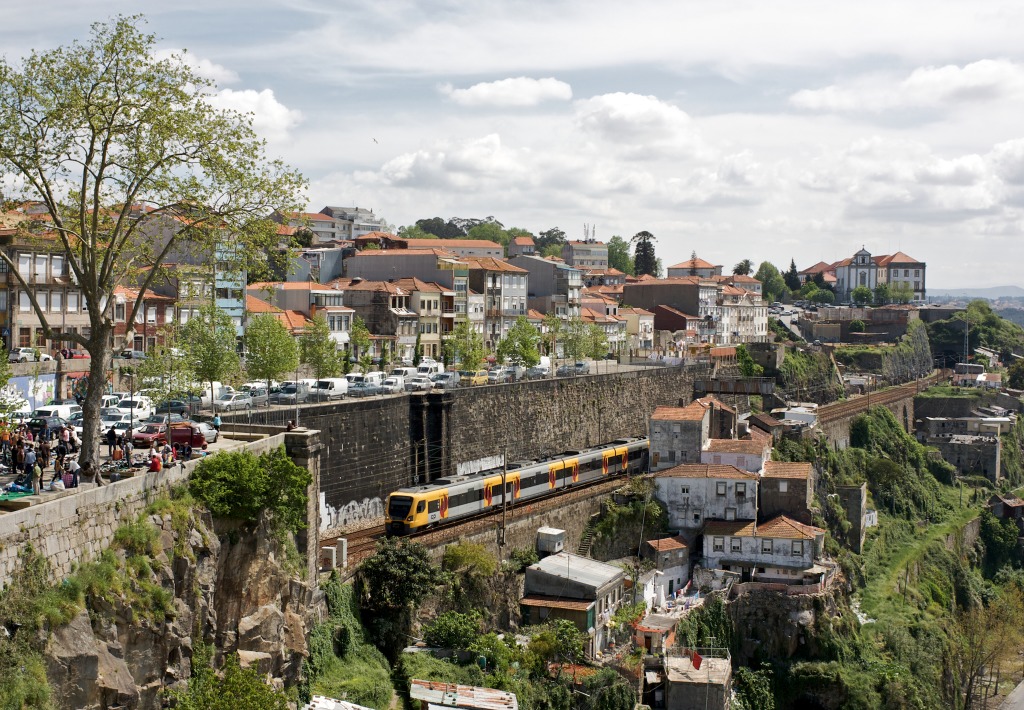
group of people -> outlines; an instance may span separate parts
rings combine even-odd
[[[31,432],[23,425],[13,432],[6,430],[0,436],[0,442],[5,456],[9,455],[12,469],[18,472],[17,478],[6,488],[10,491],[38,493],[44,490],[57,490],[78,486],[82,479],[102,485],[99,474],[92,462],[79,463],[73,455],[77,453],[77,441],[69,437],[58,436],[52,439],[48,436],[41,436],[35,441]],[[47,470],[53,464],[53,475],[48,486],[44,483]]]

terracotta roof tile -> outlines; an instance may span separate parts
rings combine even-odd
[[[810,478],[812,471],[812,464],[809,462],[791,462],[767,461],[764,466],[764,470],[763,474],[765,478],[806,479]]]
[[[704,269],[715,269],[719,265],[714,265],[698,257],[694,259],[689,259],[669,267],[667,268],[676,269],[687,269],[691,268]]]
[[[717,479],[746,479],[759,480],[758,474],[742,470],[730,465],[714,464],[682,464],[675,467],[655,473],[655,478],[694,478]]]
[[[710,520],[705,523],[704,533],[705,537],[712,535],[738,537],[752,537],[756,534],[755,522],[740,520],[732,521],[714,520]]]
[[[510,244],[518,246],[534,246],[535,244],[534,240],[530,237],[526,236],[516,236],[511,240]]]
[[[481,269],[489,271],[497,271],[517,273],[530,273],[527,269],[520,268],[511,264],[506,261],[492,257],[481,257],[468,256],[464,257],[460,257],[460,261],[465,261],[471,269]]]
[[[756,536],[779,539],[812,539],[823,531],[818,528],[800,523],[783,515],[781,515],[757,526]]]
[[[648,540],[647,539],[646,544],[656,551],[662,552],[676,550],[687,549],[688,546],[683,538],[679,536],[665,538]]]
[[[708,409],[695,402],[683,407],[658,406],[650,418],[655,421],[699,421],[703,419]]]
[[[520,604],[525,606],[547,608],[552,608],[581,611],[587,611],[596,601],[577,600],[565,599],[560,597],[539,595],[524,596],[520,601]]]
[[[737,439],[710,439],[706,451],[713,453],[729,453],[759,455],[763,455],[766,447],[764,443],[758,441]]]
[[[402,239],[407,245],[409,249],[428,248],[434,247],[455,248],[487,248],[491,249],[502,250],[502,245],[489,240],[467,239]]]

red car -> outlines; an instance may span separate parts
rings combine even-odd
[[[60,351],[64,359],[86,359],[91,357],[86,351],[78,349],[64,349]]]
[[[170,443],[174,446],[182,446],[187,444],[196,449],[200,448],[208,442],[199,427],[190,422],[181,422],[170,426]],[[168,444],[168,426],[161,424],[148,424],[136,432],[133,436],[132,441],[135,448],[147,448],[152,444],[158,447]]]

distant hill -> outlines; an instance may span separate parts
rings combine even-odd
[[[982,298],[991,299],[1024,297],[1024,288],[1012,285],[981,288],[965,288],[941,289],[929,288],[927,292],[929,297],[974,298]]]

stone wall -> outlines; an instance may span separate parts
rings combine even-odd
[[[27,543],[43,553],[51,563],[56,579],[69,575],[76,565],[94,558],[111,544],[115,531],[123,524],[134,521],[150,502],[174,485],[186,480],[198,463],[197,459],[182,465],[171,466],[160,472],[142,474],[100,487],[83,484],[82,488],[66,491],[57,498],[19,510],[0,514],[0,587],[6,585],[19,562],[18,554]],[[305,458],[292,456],[302,465],[308,466],[315,475],[309,493],[314,500],[318,482],[315,461],[317,431],[283,433],[240,445],[256,455],[285,444],[290,453],[294,449],[306,452]],[[319,545],[317,511],[314,506],[306,538],[299,540],[300,550],[306,554],[308,567],[315,572]]]

